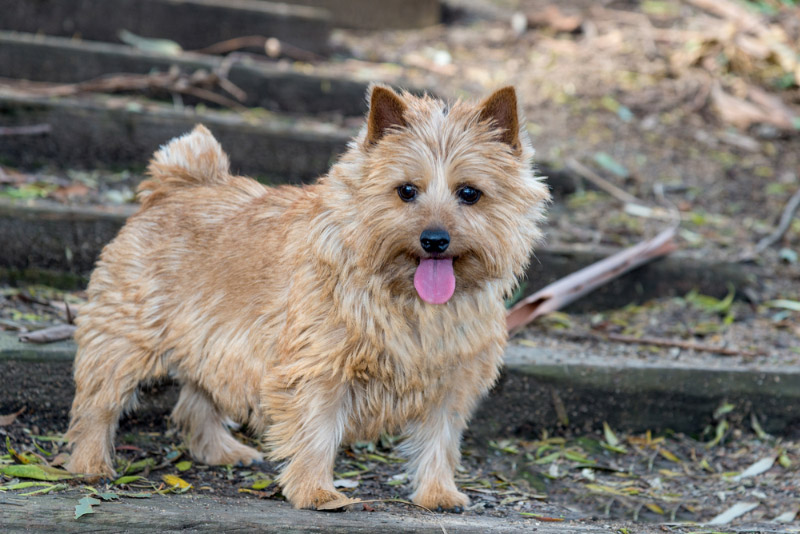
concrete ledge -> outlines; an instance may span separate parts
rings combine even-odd
[[[616,429],[634,431],[669,429],[689,433],[699,433],[710,423],[713,412],[724,402],[732,403],[741,417],[753,411],[767,432],[779,433],[795,428],[800,422],[800,367],[729,366],[722,363],[718,367],[680,365],[667,362],[655,364],[620,358],[616,359],[563,353],[511,344],[507,350],[505,371],[495,390],[481,405],[469,427],[469,434],[479,439],[516,435],[535,437],[544,429],[559,428],[563,414],[569,418],[569,427],[584,430],[596,430],[606,421]],[[10,333],[0,333],[0,373],[8,386],[0,398],[0,413],[10,413],[24,405],[36,411],[53,413],[65,420],[73,390],[70,368],[76,345],[70,341],[46,345],[22,344]],[[150,401],[150,409],[168,413],[177,395],[174,387],[168,387],[161,397]],[[40,380],[48,381],[43,388],[36,387]]]
[[[767,432],[781,432],[800,424],[800,367],[733,366],[722,358],[718,366],[702,365],[693,366],[671,362],[647,363],[625,358],[601,358],[588,354],[572,354],[518,345],[512,343],[507,350],[505,372],[490,398],[482,404],[472,424],[480,435],[537,435],[540,430],[562,426],[561,418],[566,414],[571,428],[598,429],[606,420],[612,427],[635,432],[668,429],[689,433],[699,433],[711,422],[714,411],[725,402],[734,404],[739,417],[754,412]]]
[[[164,72],[175,66],[188,75],[202,68],[210,73],[218,69],[224,60],[220,57],[185,53],[178,56],[170,56],[137,50],[125,45],[24,33],[0,31],[0,77],[59,83],[76,83],[106,75],[122,73],[147,74],[155,69]],[[368,82],[352,80],[341,76],[328,76],[299,73],[267,61],[242,60],[231,67],[227,77],[248,95],[244,105],[283,112],[310,113],[335,112],[345,115],[362,115],[366,110],[365,94]],[[195,102],[186,95],[183,100],[188,103]]]
[[[119,42],[118,32],[124,29],[141,36],[174,40],[186,50],[200,49],[222,41],[242,36],[259,35],[276,38],[313,52],[322,53],[327,52],[330,27],[328,11],[314,8],[253,0],[40,0],[31,1],[0,0],[0,29],[69,37],[75,36],[96,41]]]
[[[20,202],[0,199],[0,250],[4,251],[0,259],[0,267],[19,269],[47,269],[88,276],[103,246],[113,238],[129,216],[135,211],[136,206],[80,207],[65,206],[48,201]],[[702,262],[676,254],[638,268],[606,285],[573,304],[569,310],[579,311],[616,308],[633,302],[668,296],[683,295],[693,289],[718,297],[724,296],[729,290],[729,283],[739,290],[751,283],[749,275],[738,264]],[[545,248],[536,251],[527,275],[523,294],[529,294],[553,281],[616,252],[616,250],[591,250],[559,248]]]
[[[294,4],[298,4],[326,9],[331,13],[333,25],[337,27],[372,30],[385,29],[410,29],[431,26],[440,22],[442,8],[439,0],[382,0],[378,2],[371,0],[290,0]]]
[[[313,179],[326,172],[337,155],[342,152],[354,132],[319,122],[274,114],[265,119],[248,120],[237,114],[221,112],[197,112],[190,109],[178,110],[166,105],[109,97],[51,99],[0,92],[0,120],[6,127],[46,123],[52,127],[48,134],[4,137],[0,149],[0,162],[19,167],[36,167],[48,162],[66,168],[124,168],[143,169],[156,149],[172,138],[190,131],[198,123],[203,123],[212,131],[230,156],[233,172],[284,182],[297,182]]]
[[[328,513],[294,509],[288,504],[276,501],[187,495],[177,496],[157,496],[147,499],[124,499],[118,502],[105,502],[96,507],[96,513],[82,517],[78,522],[74,518],[74,508],[82,494],[81,493],[51,495],[28,498],[6,495],[3,500],[21,505],[0,506],[0,520],[6,533],[27,532],[49,532],[58,524],[58,531],[66,534],[87,532],[108,533],[116,532],[213,533],[234,531],[291,534],[296,533],[321,532],[341,534],[382,532],[386,533],[439,534],[443,532],[509,534],[532,528],[541,534],[588,534],[608,532],[607,528],[595,527],[573,522],[554,525],[544,524],[528,519],[478,517],[404,510],[380,512],[358,512]]]

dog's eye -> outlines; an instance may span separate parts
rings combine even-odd
[[[470,186],[465,186],[460,188],[457,192],[457,194],[462,203],[470,205],[476,203],[480,199],[482,192]]]
[[[417,194],[417,189],[414,185],[410,184],[403,184],[397,188],[398,195],[403,201],[407,202],[411,202],[416,198]]]

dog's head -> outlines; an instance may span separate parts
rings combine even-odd
[[[549,194],[547,188],[531,169],[533,150],[521,123],[514,88],[508,87],[497,91],[477,105],[459,101],[451,105],[430,97],[417,97],[407,93],[398,94],[385,86],[373,86],[369,92],[370,108],[366,125],[329,177],[329,183],[347,195],[353,222],[346,243],[356,252],[359,267],[383,279],[392,293],[416,294],[424,301],[435,304],[445,303],[455,294],[473,291],[495,281],[503,293],[511,290],[527,264],[531,248],[540,236],[539,226]]]

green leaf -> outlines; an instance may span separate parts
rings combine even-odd
[[[173,56],[178,55],[182,52],[182,47],[174,41],[163,39],[142,37],[124,29],[119,31],[118,36],[123,42],[140,50],[148,52],[153,52],[165,55]]]
[[[78,519],[84,515],[94,513],[94,510],[92,508],[93,505],[98,505],[102,502],[98,500],[91,497],[85,497],[79,500],[79,504],[75,506],[75,519]]]
[[[559,451],[547,455],[534,461],[535,464],[545,464],[553,462],[561,456],[561,452]]]
[[[800,312],[800,301],[791,300],[785,299],[775,299],[777,300],[772,300],[765,303],[767,307],[780,308]]]
[[[621,178],[626,179],[630,176],[629,170],[624,166],[618,162],[606,152],[597,152],[594,156],[593,160],[605,170]]]
[[[143,479],[144,477],[136,475],[128,475],[119,478],[113,482],[113,485],[118,485],[129,484],[136,481]]]
[[[125,470],[125,474],[127,475],[142,471],[149,467],[150,468],[155,467],[156,463],[155,458],[146,458],[144,459],[133,463]]]
[[[253,483],[254,484],[250,487],[255,490],[262,490],[266,488],[272,484],[274,480],[268,479],[262,479],[264,480],[259,480]]]
[[[25,465],[16,465],[0,466],[0,473],[9,477],[24,478],[49,481],[56,481],[75,478],[73,474],[63,470],[47,466],[36,464],[27,464]]]
[[[605,439],[608,444],[615,447],[619,445],[619,440],[616,435],[610,427],[607,422],[603,422],[603,426],[604,434]]]
[[[111,492],[105,492],[101,493],[94,494],[96,495],[94,496],[98,497],[104,501],[114,500],[119,499],[119,495],[117,493]]]
[[[175,466],[178,470],[178,471],[183,472],[189,470],[192,466],[192,462],[187,460],[179,462],[175,464]]]
[[[53,491],[58,491],[68,488],[67,484],[49,484],[45,487],[34,491],[20,494],[22,496],[30,496],[49,493]]]

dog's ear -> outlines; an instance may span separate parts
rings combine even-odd
[[[367,128],[366,143],[367,147],[376,143],[381,139],[389,128],[406,126],[406,122],[403,116],[407,108],[405,103],[402,98],[389,88],[377,85],[371,88],[368,123]]]
[[[510,86],[498,90],[483,101],[480,105],[480,121],[492,121],[493,126],[501,131],[499,134],[499,140],[509,145],[516,151],[520,149],[519,128],[519,124],[516,93],[514,87]]]

